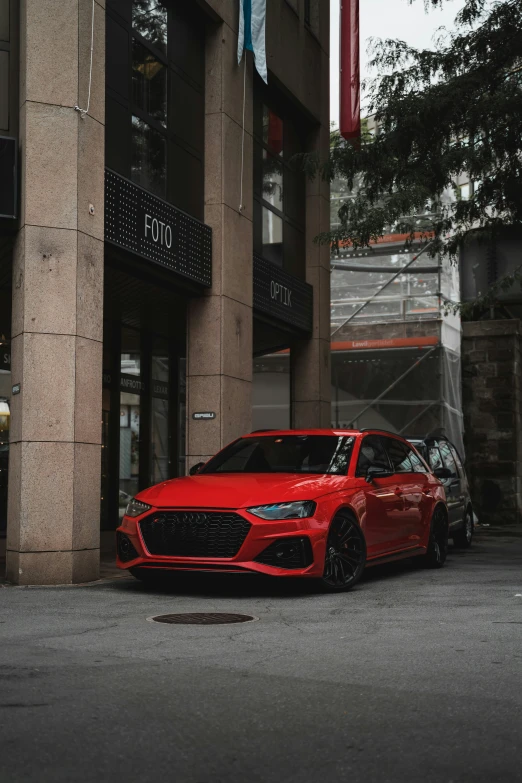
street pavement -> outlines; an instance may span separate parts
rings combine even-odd
[[[428,572],[406,562],[370,570],[354,591],[333,596],[315,592],[308,583],[214,574],[203,580],[186,575],[167,591],[148,589],[131,579],[119,579],[82,587],[0,589],[0,778],[3,783],[94,783],[167,781],[174,783],[307,783],[312,781],[450,783],[522,780],[522,537],[481,534],[471,552],[452,551],[444,569]],[[201,626],[157,624],[147,618],[173,612],[240,612],[259,619],[242,625]]]

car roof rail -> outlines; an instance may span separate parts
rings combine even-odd
[[[386,430],[386,429],[371,427],[367,427],[369,428],[365,428],[358,430],[362,433],[369,432],[383,433],[384,434],[390,435],[404,439],[406,439],[404,436],[398,433]]]
[[[449,438],[445,435],[433,433],[430,433],[426,435],[406,436],[401,436],[406,438],[406,440],[415,440],[424,442],[434,440],[445,441],[449,443],[452,443]]]
[[[250,434],[254,434],[266,432],[275,432],[279,431],[279,430],[272,428],[269,428],[265,429],[258,429],[251,432]]]

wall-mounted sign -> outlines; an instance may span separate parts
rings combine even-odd
[[[152,382],[152,395],[164,398],[168,398],[169,394],[169,385],[167,382],[154,380]]]
[[[11,356],[10,349],[4,346],[0,345],[0,369],[3,370],[9,371],[11,367]]]
[[[105,237],[106,241],[171,270],[181,277],[209,288],[212,280],[212,231],[210,227],[183,212],[177,208],[110,170],[105,170]]]
[[[128,374],[119,374],[120,384],[120,391],[137,394],[146,392],[146,384],[141,378]],[[152,394],[157,397],[168,399],[169,395],[169,383],[162,381],[152,380]],[[112,374],[108,371],[103,371],[103,387],[110,388],[112,384]]]
[[[216,413],[214,412],[196,412],[192,414],[192,418],[195,420],[211,420],[216,418]]]
[[[20,385],[19,383],[12,386],[12,394],[15,395],[19,394],[21,391],[21,383]]]
[[[301,280],[294,277],[279,267],[259,257],[254,256],[253,267],[253,301],[254,311],[278,320],[300,332],[310,333],[313,325],[313,287]]]
[[[130,375],[124,375],[122,374],[120,378],[120,390],[132,393],[140,393],[145,391],[145,386],[143,382],[137,377]]]

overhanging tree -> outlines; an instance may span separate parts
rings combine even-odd
[[[420,227],[430,239],[430,252],[456,255],[466,237],[477,230],[490,237],[505,226],[522,226],[522,0],[468,0],[456,18],[456,33],[441,33],[433,50],[418,50],[402,41],[386,40],[376,44],[372,64],[383,73],[369,84],[368,114],[374,116],[379,131],[374,137],[364,133],[359,145],[350,145],[333,132],[330,159],[319,167],[324,178],[343,177],[354,195],[339,208],[339,228],[317,239],[324,242],[349,242],[355,247],[366,246],[387,232],[389,225],[413,239]],[[463,173],[475,184],[470,199],[444,199],[441,195],[453,189]],[[447,0],[425,0],[425,5],[440,5]],[[308,160],[309,168],[314,171],[314,161]]]

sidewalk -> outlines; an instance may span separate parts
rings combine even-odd
[[[116,579],[132,579],[133,577],[127,572],[117,568],[115,562],[115,552],[108,545],[102,553],[100,561],[100,578],[95,583],[109,581]],[[478,523],[475,526],[475,538],[482,538],[492,537],[517,539],[522,538],[522,525],[500,526],[502,525],[482,525]],[[0,550],[0,586],[5,583],[5,568],[6,564],[4,550]]]
[[[522,525],[482,525],[477,523],[475,526],[475,536],[486,536],[509,537],[522,538]]]

